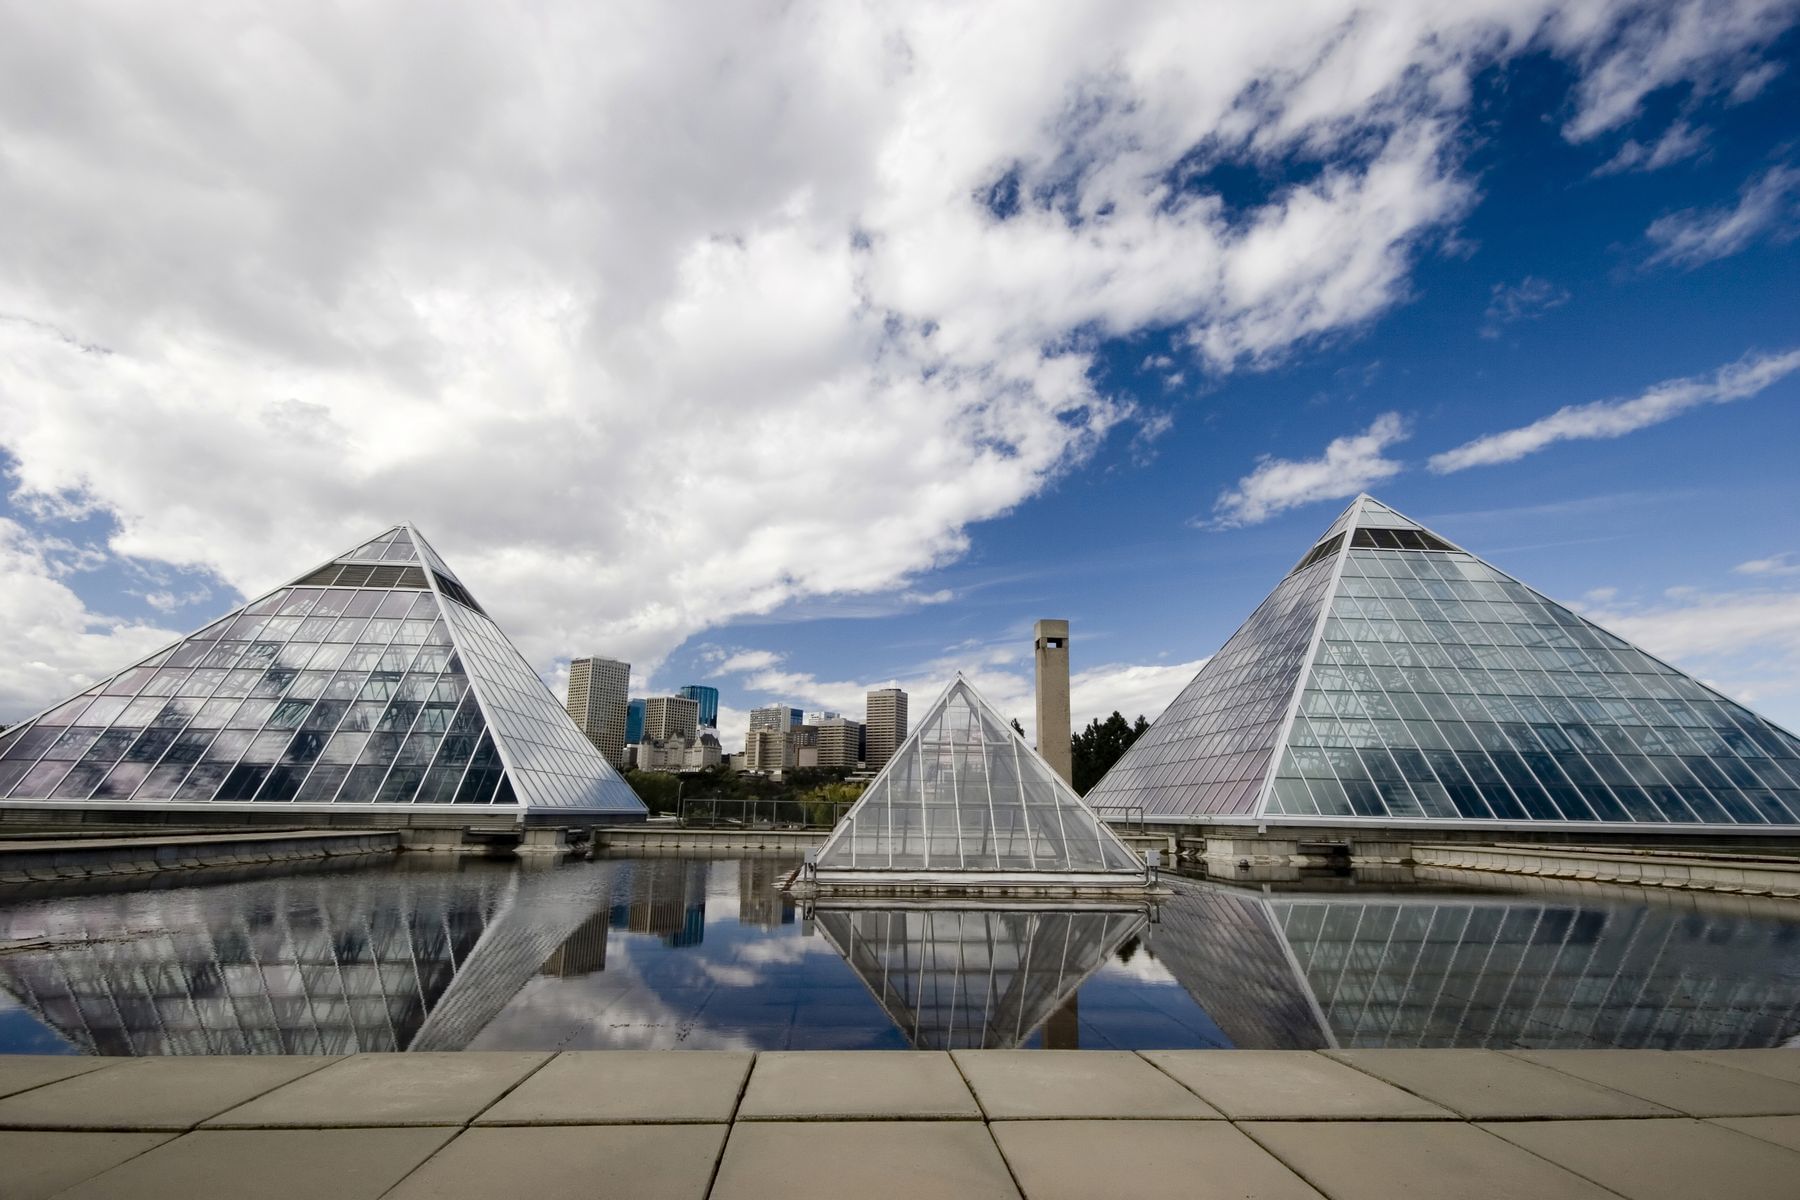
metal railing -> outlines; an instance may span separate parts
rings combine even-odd
[[[1137,833],[1146,833],[1144,809],[1141,805],[1096,805],[1092,807],[1098,816],[1114,829]]]
[[[677,824],[683,827],[712,828],[825,829],[834,828],[854,801],[805,801],[794,799],[682,798],[678,803]]]

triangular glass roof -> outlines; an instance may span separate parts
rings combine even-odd
[[[821,882],[834,872],[978,873],[982,874],[1093,873],[1143,875],[1142,863],[1050,767],[959,675],[923,716],[919,723],[833,833],[816,858]]]
[[[940,908],[900,910],[820,908],[813,913],[816,924],[860,978],[915,1049],[1011,1049],[1022,1045],[1128,938],[1144,929],[1148,920],[1142,912],[965,910]]]
[[[1175,820],[1207,816],[1734,825],[1800,825],[1800,739],[1368,497],[1358,497],[1342,530],[1318,544],[1088,796],[1096,804],[1141,806],[1148,817]]]
[[[553,809],[640,815],[646,811],[631,789],[591,745],[498,628],[430,551],[422,568],[418,531],[397,526],[81,694],[0,734],[0,802],[119,806],[201,804],[419,806],[477,805],[518,810]]]

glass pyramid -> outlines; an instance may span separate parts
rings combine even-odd
[[[965,882],[1003,882],[1007,877],[1086,876],[1102,882],[1141,882],[1144,865],[1048,765],[959,675],[936,701],[820,850],[816,863],[818,882],[885,886],[900,877],[950,876]]]
[[[1141,806],[1148,818],[1250,817],[1744,826],[1800,824],[1800,740],[1365,495],[1357,500],[1087,797],[1098,806]]]
[[[1022,1045],[1128,938],[1145,930],[1148,918],[1140,911],[1027,911],[936,909],[820,909],[813,914],[816,925],[844,958],[915,1049],[1011,1049]]]
[[[363,544],[79,695],[0,734],[0,804],[135,809],[142,805],[424,808],[603,813],[626,819],[647,813],[638,797],[572,724],[560,703],[415,529],[401,525]]]

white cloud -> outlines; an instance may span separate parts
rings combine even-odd
[[[1568,406],[1525,426],[1481,437],[1429,459],[1430,470],[1446,474],[1472,467],[1512,462],[1562,441],[1618,437],[1668,420],[1699,406],[1727,403],[1756,394],[1800,368],[1800,348],[1777,354],[1749,355],[1709,375],[1662,381],[1635,398]]]
[[[1678,587],[1667,591],[1657,601],[1638,603],[1611,602],[1598,609],[1584,609],[1584,615],[1741,702],[1752,705],[1765,716],[1791,730],[1800,728],[1800,592],[1765,589],[1717,592]]]
[[[718,674],[748,673],[766,671],[781,662],[781,656],[773,652],[764,650],[739,650],[720,660],[715,668]]]
[[[1664,88],[1688,82],[1696,92],[1728,91],[1734,99],[1747,99],[1767,78],[1743,95],[1735,94],[1743,79],[1767,69],[1759,53],[1794,20],[1791,0],[1751,0],[1745,3],[1720,3],[1715,0],[1655,0],[1638,5],[1578,4],[1565,7],[1551,22],[1550,42],[1579,59],[1584,71],[1576,89],[1577,111],[1563,129],[1568,140],[1580,142],[1626,123],[1640,113],[1644,98]],[[1595,37],[1595,31],[1619,21],[1615,37]]]
[[[1331,440],[1320,458],[1288,460],[1264,456],[1253,471],[1217,498],[1209,528],[1228,528],[1257,523],[1295,506],[1323,499],[1350,497],[1403,470],[1400,462],[1384,457],[1386,450],[1410,436],[1406,423],[1398,413],[1381,414],[1364,432]]]
[[[1800,559],[1792,552],[1785,552],[1766,558],[1747,561],[1732,568],[1736,573],[1757,576],[1777,576],[1800,575]]]
[[[1654,144],[1647,145],[1629,138],[1614,156],[1594,172],[1597,177],[1633,171],[1649,172],[1697,156],[1706,149],[1707,128],[1691,126],[1679,120],[1672,124]]]
[[[1792,238],[1800,221],[1800,169],[1776,165],[1745,184],[1734,207],[1684,210],[1656,219],[1645,232],[1657,248],[1648,261],[1652,264],[1667,262],[1690,268],[1740,252],[1765,234],[1784,241]]]
[[[0,11],[0,328],[0,450],[11,457],[16,506],[111,517],[113,553],[204,572],[254,592],[402,517],[419,523],[540,669],[575,651],[613,653],[649,670],[695,632],[811,596],[890,594],[966,550],[969,526],[1007,512],[1081,464],[1122,424],[1165,421],[1095,391],[1095,338],[1166,328],[1217,374],[1365,324],[1407,297],[1411,263],[1474,199],[1459,161],[1473,76],[1528,50],[1549,49],[1582,72],[1577,123],[1610,128],[1651,88],[1740,66],[1779,26],[1756,0],[1717,5],[1710,21],[1643,21],[1658,6],[1610,0],[1563,9],[1545,0],[1355,8],[1339,0],[1198,9],[1141,0],[965,6],[546,4],[527,22],[500,5],[208,7],[202,20],[141,4],[91,2]],[[1297,149],[1326,164],[1314,179],[1237,205],[1169,182],[1190,165],[1276,163]],[[980,200],[1004,180],[1019,198],[1004,216]],[[0,662],[1,688],[23,696],[28,676]]]
[[[1571,297],[1566,289],[1547,280],[1533,276],[1527,276],[1515,284],[1498,283],[1492,286],[1489,306],[1484,313],[1483,337],[1497,338],[1505,325],[1536,319],[1568,302]]]
[[[10,722],[85,688],[95,680],[118,671],[175,639],[176,633],[137,622],[113,618],[91,612],[65,581],[72,555],[79,562],[81,549],[59,539],[39,539],[13,520],[0,518],[0,651],[0,723]]]

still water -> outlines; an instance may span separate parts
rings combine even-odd
[[[1592,889],[1524,893],[1480,889],[1482,881],[1352,878],[1254,888],[1180,879],[1155,912],[978,908],[798,909],[773,887],[794,865],[788,860],[647,858],[541,865],[405,857],[281,872],[187,874],[78,889],[0,890],[0,1052],[138,1055],[484,1049],[1040,1047],[1139,1048],[1398,1046],[1733,1048],[1781,1045],[1800,1034],[1800,911],[1779,902]]]

